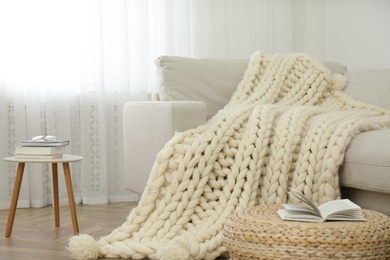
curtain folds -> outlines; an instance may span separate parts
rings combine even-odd
[[[291,1],[227,0],[127,0],[65,0],[14,0],[0,2],[0,153],[2,157],[13,156],[14,146],[35,135],[48,134],[71,140],[66,153],[81,155],[85,158],[79,163],[72,163],[71,167],[76,203],[90,204],[137,200],[138,196],[124,189],[124,177],[122,119],[122,108],[124,103],[131,100],[147,100],[149,95],[157,90],[154,61],[159,55],[175,55],[195,57],[228,58],[249,58],[250,54],[259,49],[270,53],[291,51]],[[19,207],[41,207],[52,203],[51,184],[51,166],[44,164],[27,164],[19,200]],[[9,208],[17,165],[0,161],[0,210]],[[60,166],[60,204],[67,204],[66,190]]]

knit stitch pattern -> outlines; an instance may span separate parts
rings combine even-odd
[[[137,206],[130,213],[125,223],[97,241],[89,235],[82,234],[71,238],[68,249],[74,259],[121,258],[140,259],[144,258],[168,260],[179,259],[213,259],[226,252],[222,239],[222,229],[232,212],[257,205],[279,204],[288,202],[287,190],[291,187],[298,189],[317,204],[340,198],[338,168],[343,162],[345,151],[352,138],[360,132],[390,127],[390,111],[352,99],[342,91],[346,83],[344,76],[332,73],[319,62],[304,54],[282,54],[268,55],[260,51],[253,54],[243,78],[228,104],[205,124],[193,129],[175,134],[158,155],[151,172],[148,184]]]

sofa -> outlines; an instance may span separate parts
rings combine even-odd
[[[141,194],[147,185],[147,181],[157,154],[175,133],[199,126],[204,123],[226,105],[241,79],[249,61],[245,59],[200,59],[172,56],[163,56],[156,59],[156,64],[159,87],[158,93],[154,94],[151,101],[137,101],[127,102],[123,108],[124,145],[126,186],[128,190]],[[390,129],[379,130],[364,132],[355,136],[347,149],[343,163],[339,170],[341,193],[343,198],[348,198],[364,208],[378,211],[390,215]],[[352,73],[348,73],[347,67],[336,62],[323,62],[332,72],[345,75],[347,79],[346,93],[356,99],[382,107],[390,109],[390,69],[378,69]]]

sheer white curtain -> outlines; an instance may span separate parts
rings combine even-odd
[[[4,157],[13,155],[15,145],[26,139],[39,134],[51,134],[71,141],[66,153],[82,155],[84,160],[71,166],[76,202],[89,204],[136,200],[137,196],[124,189],[124,169],[122,139],[122,106],[127,100],[147,100],[149,93],[156,91],[154,59],[161,55],[176,55],[196,57],[235,58],[248,58],[250,54],[259,49],[269,52],[288,52],[292,49],[291,24],[291,2],[284,0],[276,1],[242,0],[127,0],[37,0],[29,0],[0,1],[0,155]],[[50,165],[29,164],[26,168],[18,207],[41,207],[52,203]],[[0,161],[0,209],[9,208],[17,165]],[[60,177],[61,204],[67,204],[65,187]]]

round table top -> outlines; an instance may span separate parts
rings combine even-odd
[[[63,157],[50,159],[43,158],[45,159],[27,158],[15,158],[14,156],[10,157],[2,158],[6,161],[9,162],[28,163],[59,163],[76,162],[80,161],[84,158],[82,156],[66,154],[64,154]]]

